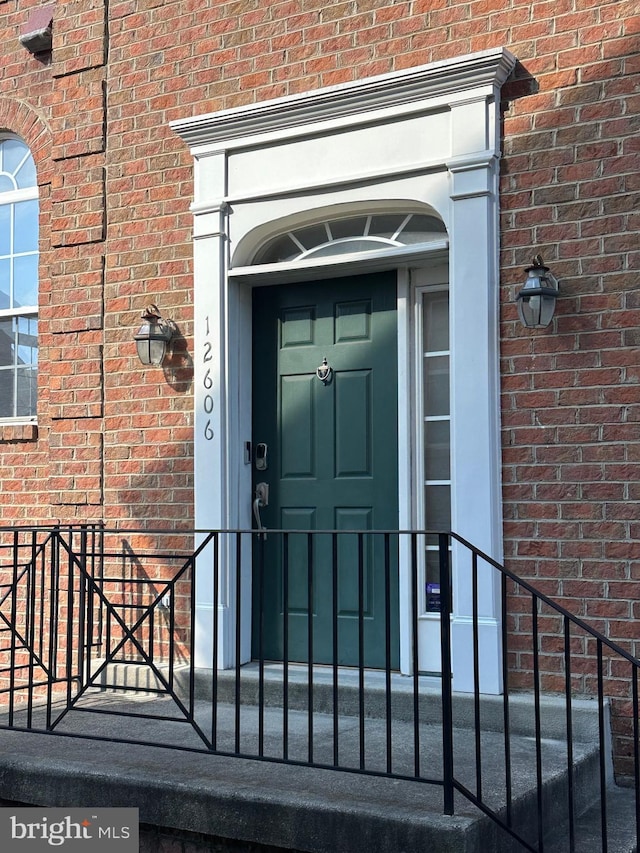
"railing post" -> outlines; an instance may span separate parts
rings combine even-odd
[[[78,690],[82,690],[90,678],[90,673],[87,669],[87,661],[89,657],[89,641],[86,636],[87,626],[87,608],[88,588],[87,571],[88,567],[87,550],[87,525],[80,525],[80,552],[79,556],[80,570],[78,574],[78,625],[77,672],[79,680]],[[72,540],[71,530],[69,536],[70,548]]]
[[[57,637],[60,589],[60,526],[55,525],[51,534],[50,545],[51,553],[49,566],[50,586],[50,591],[48,636],[49,668],[47,683],[46,714],[46,728],[49,732],[53,729],[52,716],[54,686],[57,681],[58,655],[58,641]]]
[[[632,689],[633,736],[634,783],[635,799],[635,816],[636,838],[636,845],[640,844],[640,722],[639,718],[640,710],[640,706],[638,692],[638,667],[633,662],[631,665]]]
[[[450,622],[451,612],[451,580],[449,542],[449,535],[445,533],[438,533],[439,549],[440,596],[441,608],[440,614],[441,636],[441,669],[442,691],[442,730],[444,814],[454,815],[454,786],[453,741],[452,687]]]
[[[8,723],[11,728],[14,724],[14,715],[16,684],[16,662],[18,627],[18,598],[19,554],[20,541],[19,536],[19,529],[14,529],[13,534],[12,564],[11,601],[11,628],[9,676],[9,700]]]

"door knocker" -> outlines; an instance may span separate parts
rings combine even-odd
[[[316,373],[317,376],[324,385],[331,383],[333,372],[332,368],[328,364],[325,356],[321,365],[317,368]]]

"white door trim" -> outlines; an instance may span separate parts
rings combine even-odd
[[[489,51],[338,86],[173,123],[174,130],[190,145],[194,158],[194,310],[195,500],[196,526],[207,529],[249,526],[250,469],[244,462],[243,443],[250,438],[250,391],[245,380],[250,368],[245,350],[237,343],[251,330],[247,325],[250,288],[240,283],[240,277],[251,278],[244,259],[277,230],[279,221],[308,221],[313,211],[390,204],[424,205],[439,214],[449,232],[452,358],[453,529],[498,560],[502,557],[498,375],[498,188],[500,87],[516,63],[506,49]],[[501,691],[499,635],[499,588],[492,577],[481,583],[481,653],[483,661],[482,692]],[[471,605],[465,577],[454,575],[453,663],[455,689],[470,690],[474,684],[470,668]],[[197,580],[197,644],[200,664],[210,662],[212,589],[205,572]],[[222,666],[233,664],[234,577],[223,578],[220,597]],[[403,478],[402,513],[411,520],[411,467],[402,455],[398,467]],[[250,573],[243,569],[242,600],[249,602]],[[236,280],[230,259],[245,266]],[[399,302],[403,318],[408,312],[405,294]],[[248,658],[250,646],[246,638],[241,655]],[[323,274],[339,274],[339,264]],[[400,366],[399,382],[408,381]]]

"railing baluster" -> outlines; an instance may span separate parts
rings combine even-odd
[[[385,617],[385,702],[386,724],[386,765],[387,773],[392,774],[392,738],[391,671],[392,652],[391,641],[391,586],[390,545],[390,533],[384,533],[384,577]]]
[[[55,528],[50,541],[51,558],[50,563],[50,602],[49,635],[48,639],[49,647],[49,670],[47,682],[46,723],[46,728],[49,732],[52,727],[52,710],[54,685],[57,679],[57,654],[58,610],[60,585],[59,587],[60,564],[59,529]]]
[[[603,677],[603,654],[602,641],[597,639],[597,656],[598,712],[599,746],[599,770],[600,792],[601,838],[602,853],[608,853],[607,806],[606,777],[606,752],[605,719]]]
[[[474,689],[474,725],[475,747],[476,793],[478,799],[482,801],[482,764],[481,741],[480,696],[479,642],[479,619],[478,596],[478,556],[475,550],[472,554],[472,599],[473,653]]]
[[[100,589],[104,591],[105,561],[105,530],[101,527],[99,537],[99,575],[98,579],[100,584]],[[98,632],[101,645],[104,641],[102,635],[106,633],[104,629],[105,609],[102,599],[99,599],[98,622]],[[107,652],[109,647],[107,641]]]
[[[633,735],[634,777],[635,809],[636,846],[640,845],[640,733],[638,685],[638,667],[632,663],[631,666],[632,690]]]
[[[11,621],[11,644],[10,649],[9,698],[8,721],[9,726],[14,726],[15,691],[16,687],[16,662],[17,624],[18,613],[17,600],[18,573],[19,559],[19,531],[14,529],[13,538],[12,567]]]
[[[365,769],[365,703],[364,692],[365,688],[364,671],[364,549],[363,532],[357,533],[358,541],[358,659],[359,681],[359,737],[360,769]]]
[[[211,745],[213,750],[217,750],[218,706],[218,679],[219,657],[219,618],[220,596],[220,575],[219,571],[220,565],[219,552],[221,545],[219,534],[215,532],[212,539],[213,553],[213,631],[212,654],[212,707],[211,730]],[[196,565],[194,561],[192,573],[193,580],[195,580],[196,572]],[[225,546],[228,544],[225,539]]]
[[[236,580],[235,587],[235,614],[236,618],[235,643],[235,735],[234,744],[236,753],[240,753],[241,700],[241,585],[242,540],[240,532],[236,532],[235,537],[236,541],[235,556]]]
[[[575,853],[575,809],[574,776],[573,730],[572,707],[572,684],[571,651],[570,644],[571,640],[570,621],[565,615],[564,620],[564,653],[565,675],[565,699],[567,744],[568,806],[569,853]]]
[[[34,686],[33,688],[35,660],[36,655],[35,636],[36,591],[37,583],[36,577],[37,569],[36,531],[31,531],[31,544],[29,562],[29,568],[27,576],[27,607],[25,636],[29,655],[28,666],[27,721],[27,728],[32,728],[33,714]]]
[[[67,703],[67,707],[71,707],[72,699],[73,657],[74,635],[73,637],[75,604],[74,597],[74,581],[73,568],[74,564],[71,555],[73,553],[73,535],[71,529],[67,530],[70,552],[67,558],[67,610],[66,619],[67,631],[65,668]]]
[[[167,648],[168,670],[168,683],[171,690],[174,690],[174,675],[176,651],[175,646],[175,601],[176,597],[175,582],[172,580],[165,593],[166,600],[168,601],[168,614],[164,614],[168,621],[168,633]],[[193,587],[195,584],[195,570],[196,558],[192,563],[191,574]]]
[[[419,610],[418,581],[417,535],[414,531],[411,535],[411,598],[410,605],[412,633],[412,668],[413,690],[413,724],[414,746],[414,774],[418,779],[421,774],[420,739],[420,703],[419,690],[418,615]]]
[[[308,585],[307,592],[308,596],[307,605],[308,616],[307,621],[308,671],[308,761],[312,765],[314,753],[314,712],[313,708],[314,698],[313,670],[314,662],[314,625],[313,576],[314,572],[313,553],[313,540],[312,535],[310,531],[307,535],[307,575]]]
[[[46,594],[47,584],[47,554],[46,547],[42,547],[39,560],[40,568],[40,595],[39,632],[38,643],[39,657],[44,661],[46,657],[46,638],[45,626],[48,620],[45,617],[47,607],[46,604],[47,598]]]
[[[259,609],[258,620],[258,656],[259,678],[258,719],[258,754],[261,758],[264,754],[264,634],[265,600],[265,539],[263,535],[257,534],[259,556],[258,563],[259,576],[258,581],[258,605]]]
[[[539,853],[543,853],[544,847],[543,793],[542,759],[541,742],[541,716],[540,693],[539,650],[538,617],[538,598],[532,594],[532,627],[534,698],[536,771],[537,803],[537,825]]]
[[[442,734],[443,756],[443,810],[446,815],[454,815],[454,772],[452,687],[451,672],[451,641],[450,628],[451,606],[451,581],[449,543],[449,536],[441,532],[438,536],[439,554],[441,653]]]
[[[333,669],[332,673],[333,681],[332,707],[333,713],[333,764],[336,768],[339,763],[339,677],[338,673],[339,651],[338,611],[339,607],[338,594],[338,536],[335,530],[332,534],[332,659]]]
[[[153,666],[155,659],[155,608],[147,611],[147,613],[149,644],[149,651],[148,655],[149,663]]]
[[[288,760],[289,718],[289,535],[285,532],[283,536],[283,651],[283,759]]]
[[[80,678],[80,685],[84,687],[86,674],[85,668],[86,664],[85,652],[87,643],[85,638],[86,632],[86,612],[87,590],[88,579],[87,576],[87,529],[86,525],[82,525],[80,529],[80,555],[79,553],[80,566],[78,574],[78,620],[77,643],[77,673]]]
[[[504,740],[505,774],[506,820],[507,826],[512,827],[512,777],[511,754],[510,719],[509,694],[509,642],[507,600],[507,576],[501,573],[501,617],[502,651],[503,704],[503,734]]]
[[[112,626],[112,611],[114,606],[112,600],[107,603],[104,599],[101,598],[100,603],[101,612],[106,623],[105,632],[105,658],[109,660],[111,659]],[[105,593],[105,582],[103,578],[102,589]],[[106,557],[106,553],[103,547],[103,561]]]
[[[85,608],[86,612],[86,654],[84,681],[86,684],[91,679],[93,664],[94,611],[94,584],[90,581],[95,581],[95,530],[92,525],[90,538],[89,536],[87,540],[87,549],[90,549],[91,556],[90,567],[90,575],[87,579],[86,587],[87,591]]]
[[[176,598],[176,587],[175,580],[173,580],[167,593],[169,605],[168,620],[168,646],[169,680],[170,688],[174,690],[174,663],[177,653],[176,632],[175,628],[176,622],[175,608]],[[191,570],[192,586],[195,586],[195,558],[192,562]],[[192,637],[190,641],[190,652],[189,656],[190,662],[194,657],[194,638]]]

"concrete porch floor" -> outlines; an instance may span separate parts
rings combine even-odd
[[[158,839],[164,829],[174,837],[197,837],[204,846],[173,848],[177,850],[216,849],[259,852],[260,846],[312,853],[415,853],[426,850],[435,853],[513,853],[522,849],[462,797],[456,794],[454,817],[442,815],[442,788],[428,784],[197,752],[203,743],[189,724],[129,715],[158,713],[177,716],[171,699],[104,691],[93,693],[83,704],[86,710],[70,712],[58,729],[79,738],[0,730],[0,799],[41,806],[137,806],[141,823],[154,828]],[[532,829],[535,797],[535,750],[529,727],[533,710],[530,696],[512,699],[512,753],[515,826]],[[562,825],[567,752],[562,738],[563,714],[557,701],[544,701],[542,754],[545,783],[545,808],[553,828]],[[483,791],[487,800],[498,809],[504,806],[503,736],[500,732],[501,699],[484,696],[482,706]],[[586,807],[593,786],[589,775],[596,763],[594,702],[576,702],[576,750],[578,795]],[[441,777],[441,745],[437,691],[425,681],[420,724],[421,764],[430,775]],[[454,741],[456,776],[473,790],[475,785],[475,743],[469,715],[472,697],[456,696]],[[333,717],[321,708],[332,690],[329,674],[319,671],[314,674],[314,750],[315,762],[332,762]],[[413,724],[402,717],[410,680],[393,676],[398,715],[392,726],[394,770],[412,773]],[[386,727],[375,706],[384,699],[375,676],[368,679],[367,716],[364,727],[367,764],[384,770]],[[301,693],[289,713],[289,757],[303,762],[308,754],[309,714],[294,705],[306,701],[305,667],[292,673],[292,697],[299,682]],[[256,668],[244,668],[240,744],[246,753],[257,749],[258,710],[251,700],[257,685]],[[266,679],[274,689],[264,715],[264,754],[282,755],[282,709],[278,707],[279,675],[277,667],[269,669]],[[235,688],[234,673],[223,674],[218,717],[218,750],[233,749],[236,736],[234,707],[224,701]],[[360,723],[355,715],[342,711],[339,721],[341,763],[358,768]],[[358,673],[345,673],[340,706],[352,710],[352,680]],[[205,731],[210,724],[210,702],[197,698],[195,715]],[[111,741],[122,737],[180,746],[187,750]],[[196,697],[206,692],[210,675],[198,673]],[[626,843],[610,852],[635,849]],[[143,850],[165,850],[160,842]],[[106,716],[105,709],[130,716]],[[224,838],[228,847],[215,847]]]

